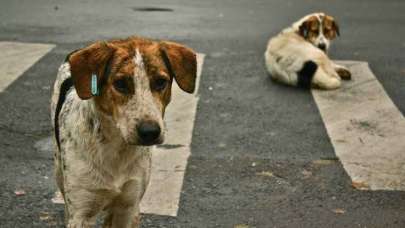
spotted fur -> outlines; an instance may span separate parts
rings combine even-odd
[[[149,182],[151,162],[151,145],[163,143],[165,128],[163,118],[165,108],[170,100],[171,81],[175,80],[184,87],[195,84],[195,68],[183,64],[196,66],[195,52],[181,44],[171,45],[164,41],[160,42],[136,37],[126,39],[95,43],[85,48],[72,53],[60,67],[54,86],[51,105],[52,122],[55,129],[56,150],[55,155],[55,171],[57,184],[65,200],[65,214],[66,224],[68,228],[93,227],[97,216],[102,211],[106,212],[104,227],[138,227],[139,219],[139,204]],[[161,51],[176,51],[182,61],[171,59],[171,63],[187,69],[188,76],[180,72],[181,81],[169,75],[168,67],[162,59],[161,52]],[[147,143],[139,135],[139,125],[146,121],[162,129],[158,137]],[[88,80],[92,74],[96,74],[101,86],[100,96],[89,96]],[[61,85],[68,80],[74,81],[70,89],[63,89]],[[155,81],[159,81],[159,90],[156,89]],[[110,68],[108,75],[104,72],[106,67]],[[165,87],[161,88],[162,80],[166,82]],[[119,86],[125,85],[125,90]],[[180,52],[177,47],[183,48]]]

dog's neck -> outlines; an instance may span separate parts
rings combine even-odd
[[[99,142],[105,144],[103,143],[115,142],[120,143],[124,143],[124,140],[119,136],[120,134],[119,130],[113,120],[112,116],[106,114],[99,110],[96,103],[95,103],[94,99],[89,99],[91,100],[82,101],[82,107],[87,110],[82,113],[83,117],[91,135]]]

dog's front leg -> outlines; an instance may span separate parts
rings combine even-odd
[[[140,179],[131,180],[125,183],[123,187],[120,196],[116,197],[108,209],[108,214],[104,221],[104,228],[138,228],[140,224],[140,211],[139,207],[140,201],[146,188],[146,184],[143,178],[138,178]]]
[[[68,212],[68,221],[67,228],[90,228],[95,226],[97,214],[103,209],[108,202],[106,201],[111,193],[107,191],[103,190],[94,190],[90,191],[85,189],[73,189],[66,191],[66,198],[65,196]]]
[[[346,80],[351,80],[351,71],[350,73],[349,69],[344,66],[339,65],[335,63],[333,63],[334,68],[336,72],[340,77],[341,79]]]
[[[106,218],[104,219],[103,228],[138,228],[140,224],[140,219],[139,210],[137,207],[133,206],[134,207],[115,207],[110,209]]]
[[[84,219],[75,219],[68,222],[67,228],[91,228],[95,226],[95,221],[92,221]]]

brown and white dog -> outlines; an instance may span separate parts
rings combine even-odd
[[[106,42],[97,42],[70,54],[60,68],[55,82],[51,105],[51,111],[57,148],[55,155],[56,180],[65,200],[65,218],[68,228],[91,227],[95,224],[96,216],[102,211],[106,212],[104,227],[138,227],[139,219],[139,204],[148,185],[151,165],[151,145],[163,143],[165,128],[163,119],[165,108],[170,103],[171,91],[171,83],[175,80],[181,89],[191,94],[195,88],[197,62],[195,52],[180,44],[164,41],[156,41],[134,37],[123,40],[113,40]]]
[[[302,18],[271,39],[268,43],[267,49],[264,55],[266,67],[272,79],[290,85],[309,88],[314,87],[322,89],[335,89],[340,87],[341,83],[341,79],[346,80],[351,80],[351,74],[346,67],[335,64],[327,55],[331,40],[335,39],[339,34],[339,27],[334,18],[323,13],[313,13]]]

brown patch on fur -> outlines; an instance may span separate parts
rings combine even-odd
[[[109,59],[113,55],[115,50],[114,46],[108,44],[104,42],[98,42],[93,44],[88,47],[78,51],[72,54],[69,59],[70,68],[73,81],[76,90],[78,95],[82,99],[88,99],[92,97],[91,90],[91,78],[92,74],[96,74],[99,82],[103,76],[103,71]]]
[[[131,97],[134,93],[134,87],[133,83],[129,83],[136,67],[132,60],[131,54],[131,50],[127,50],[121,47],[117,47],[111,62],[111,70],[110,74],[101,89],[101,92],[99,96],[94,97],[97,105],[100,110],[107,114],[111,115],[117,110],[118,106],[124,105]],[[128,78],[128,84],[127,82],[128,89],[128,93],[124,95],[119,92],[113,88],[113,83],[117,80],[126,79],[124,78]]]
[[[193,93],[195,89],[196,73],[197,69],[197,65],[196,56],[195,52],[188,48],[184,46],[171,42],[161,42],[161,49],[167,56],[170,62],[170,66],[166,66],[172,69],[173,76],[181,89],[189,93]]]
[[[171,86],[173,79],[168,70],[161,55],[160,48],[161,48],[160,44],[156,44],[146,48],[143,53],[143,59],[145,64],[148,77],[150,82],[150,86],[152,93],[153,97],[159,101],[162,105],[161,108],[163,114],[166,106],[170,103],[171,97]],[[164,89],[160,91],[156,90],[155,85],[160,80],[167,80],[167,85]]]
[[[163,116],[166,106],[170,103],[171,97],[171,86],[173,79],[170,75],[168,70],[165,65],[162,57],[160,51],[160,47],[159,43],[155,42],[152,44],[148,44],[143,46],[139,49],[142,54],[142,57],[144,62],[145,68],[150,85],[150,89],[155,100],[160,106],[161,111]],[[155,85],[160,80],[166,80],[168,85],[162,90],[157,90]]]
[[[319,22],[317,17],[316,16],[312,16],[309,18],[300,25],[299,30],[299,34],[307,40],[312,41],[316,39],[316,38],[319,34],[319,28],[320,22]]]
[[[335,37],[340,35],[339,28],[338,24],[337,23],[333,17],[326,15],[324,19],[323,21],[322,19],[323,31],[323,32],[326,38],[330,40],[334,39]]]

